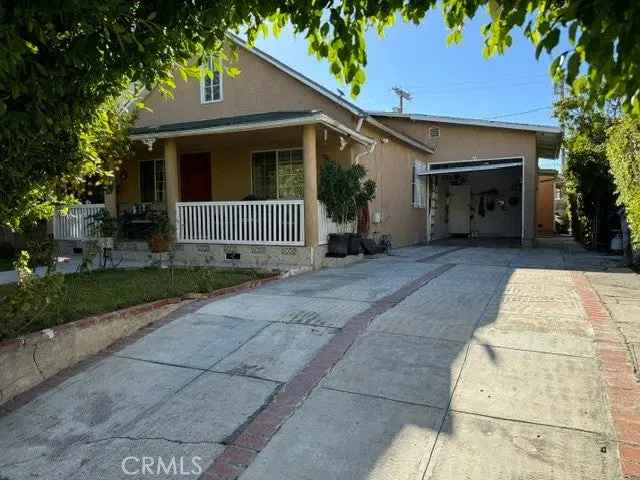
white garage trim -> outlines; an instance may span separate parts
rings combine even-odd
[[[427,171],[419,173],[421,175],[434,175],[450,173],[457,173],[498,169],[521,166],[524,164],[524,157],[520,156],[508,157],[485,159],[464,160],[436,163],[431,163],[427,164]]]

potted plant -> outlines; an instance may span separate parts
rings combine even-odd
[[[339,233],[329,234],[328,254],[332,256],[344,256],[348,254],[359,254],[361,237],[352,231],[360,210],[367,207],[369,202],[375,197],[376,184],[372,179],[365,180],[366,170],[362,165],[356,164],[343,168],[333,161],[327,161],[320,172],[318,198],[325,206],[328,215],[338,226]]]
[[[104,209],[89,217],[91,221],[88,225],[89,231],[91,236],[96,238],[96,243],[99,249],[113,249],[115,244],[115,240],[118,230],[118,226],[117,219],[111,216],[110,212]]]
[[[152,263],[166,269],[166,262],[168,258],[168,254],[172,249],[175,243],[175,227],[170,222],[166,213],[154,213],[148,216],[152,222],[152,226],[150,234],[147,240],[148,246],[152,256]]]

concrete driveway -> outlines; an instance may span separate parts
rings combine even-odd
[[[608,257],[550,249],[533,250],[437,246],[400,249],[391,256],[295,277],[177,313],[173,321],[58,378],[48,389],[7,407],[0,419],[0,479],[76,479],[187,478],[260,480],[393,479],[614,479],[640,474],[637,459],[640,420],[635,409],[640,399],[634,378],[620,377],[631,364],[617,320],[625,319],[625,329],[640,339],[640,318],[631,318],[640,308],[640,285],[635,274],[617,267]]]

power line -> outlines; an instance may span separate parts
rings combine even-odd
[[[513,88],[520,88],[524,86],[542,86],[547,84],[547,82],[536,81],[526,82],[498,85],[500,84],[482,85],[445,89],[442,90],[435,88],[425,86],[416,88],[410,90],[423,92],[420,96],[427,97],[443,97],[455,95],[457,96],[463,93],[471,93],[476,91],[499,90],[503,90]],[[373,87],[365,85],[363,92],[366,93],[380,92],[386,90],[386,88],[382,86]]]
[[[497,83],[495,78],[491,79],[481,80],[475,79],[456,82],[448,82],[445,86],[450,87],[479,84],[483,85],[488,84],[488,85]],[[548,74],[544,73],[545,74],[529,74],[507,75],[501,75],[500,80],[507,80],[516,81],[519,80],[528,80],[536,78],[541,78],[543,77],[548,78]],[[432,85],[416,84],[412,84],[406,86],[412,90],[419,89],[432,88]]]
[[[538,107],[530,110],[499,115],[485,118],[487,120],[492,120],[494,119],[510,117],[523,115],[540,111],[552,109],[552,107],[550,106],[541,106],[543,107]]]
[[[511,87],[517,87],[531,85],[550,85],[550,82],[543,80],[529,80],[527,81],[513,82],[507,83],[489,82],[463,85],[459,86],[450,85],[446,86],[451,88],[440,89],[428,86],[416,87],[411,90],[429,90],[449,92],[494,89],[499,89]]]

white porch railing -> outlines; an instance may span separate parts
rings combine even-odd
[[[355,223],[337,224],[328,216],[325,205],[319,201],[318,204],[318,245],[324,245],[328,243],[328,238],[329,234],[338,233],[348,233],[355,232]]]
[[[66,216],[61,212],[57,212],[53,219],[53,229],[54,239],[59,240],[83,240],[87,239],[89,235],[88,226],[91,222],[91,217],[105,208],[105,204],[88,204],[84,205],[77,205],[69,208]]]
[[[271,201],[209,202],[180,202],[176,204],[177,241],[183,243],[210,243],[233,244],[275,245],[304,246],[304,200],[276,200]]]

